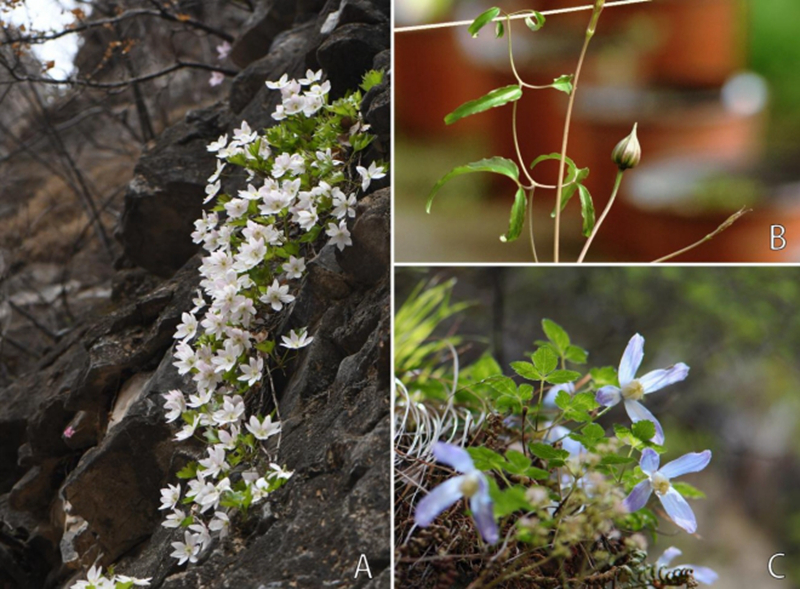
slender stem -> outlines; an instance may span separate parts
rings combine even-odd
[[[518,137],[517,126],[517,113],[518,101],[514,101],[512,108],[512,133],[515,149],[519,164],[525,175],[531,184],[534,189],[537,185],[528,171],[522,156]],[[513,63],[513,57],[512,59],[512,65]]]
[[[512,32],[511,21],[514,16],[509,14],[505,16],[506,21],[506,25],[508,48],[509,58],[512,71],[517,81],[520,86],[532,89],[546,89],[551,87],[551,85],[535,85],[529,84],[523,81],[516,68],[516,67],[513,55],[512,40]],[[529,12],[523,16],[530,16]]]
[[[528,206],[529,218],[529,235],[533,257],[535,263],[539,263],[535,244],[533,222],[533,200],[534,196],[535,186],[531,187]]]
[[[596,24],[603,7],[603,0],[596,0],[591,21],[586,33],[583,45],[574,76],[572,92],[570,93],[564,127],[556,197],[555,212],[556,210],[554,237],[554,262],[558,263],[559,255],[561,204],[564,182],[565,160],[567,151],[571,121],[575,97],[582,68],[590,41],[594,35]]]
[[[448,28],[467,26],[471,25],[474,20],[468,20],[401,27],[395,27],[393,32],[398,33]],[[540,13],[547,16],[593,10],[595,5],[587,5],[542,11]],[[619,0],[606,3],[606,7],[622,6],[645,3],[654,0]],[[524,19],[531,13],[527,12],[511,17],[513,20]],[[497,17],[493,22],[503,21],[507,17]]]
[[[611,196],[603,212],[594,227],[582,250],[577,262],[582,263],[594,238],[609,212],[615,200],[624,174],[624,170],[618,170]]]
[[[653,263],[661,263],[683,254],[695,248],[712,239],[732,225],[739,218],[752,210],[750,209],[742,208],[731,216],[711,233],[694,243],[673,253],[653,261]]]

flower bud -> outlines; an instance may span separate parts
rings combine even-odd
[[[638,122],[633,127],[632,133],[618,143],[612,152],[612,160],[618,167],[622,171],[632,168],[639,164],[641,157],[641,147],[636,134]]]

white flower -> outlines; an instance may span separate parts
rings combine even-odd
[[[226,340],[225,344],[222,348],[218,350],[216,355],[212,358],[211,363],[215,366],[214,371],[217,373],[224,373],[230,371],[237,364],[239,356],[241,355],[243,351],[240,346],[238,346],[229,340]]]
[[[226,134],[220,136],[217,141],[210,143],[207,147],[207,152],[217,152],[225,148],[227,145],[228,136]]]
[[[222,41],[224,42],[216,46],[216,50],[218,54],[218,60],[221,61],[225,60],[228,56],[232,48],[231,44],[227,41]]]
[[[213,184],[209,183],[205,189],[206,197],[203,202],[205,204],[207,203],[215,197],[219,191],[221,187],[221,181],[217,180]]]
[[[186,409],[186,402],[183,394],[179,389],[174,389],[161,396],[165,399],[164,407],[169,411],[166,415],[166,420],[168,423],[176,420]]]
[[[279,422],[273,423],[270,415],[266,415],[261,423],[255,415],[250,418],[249,423],[246,424],[246,428],[259,440],[265,440],[281,431],[281,425]]]
[[[210,184],[217,182],[220,177],[226,166],[226,163],[218,159],[216,163],[216,169],[214,173],[208,178],[207,182]]]
[[[283,103],[284,112],[288,115],[294,115],[304,111],[306,104],[306,98],[298,94],[293,94],[284,100]]]
[[[218,531],[221,538],[225,538],[228,534],[230,526],[230,520],[227,514],[220,511],[216,511],[213,518],[210,522],[208,527],[212,531]]]
[[[195,316],[189,313],[184,312],[182,315],[182,322],[178,327],[173,337],[180,340],[187,341],[196,335],[198,321]]]
[[[247,212],[249,203],[248,200],[236,198],[231,200],[223,205],[230,218],[239,218]]]
[[[352,245],[352,240],[350,236],[351,235],[346,225],[346,221],[342,220],[338,226],[334,223],[329,223],[326,233],[330,238],[330,242],[337,246],[341,251],[347,246]]]
[[[279,465],[275,463],[271,463],[269,465],[273,472],[267,474],[268,477],[278,479],[284,479],[288,480],[294,473],[292,471],[288,471],[284,469]]]
[[[285,336],[282,336],[282,346],[291,349],[299,349],[308,345],[315,339],[307,336],[307,330],[304,329],[299,331],[293,330],[290,333],[289,337]]]
[[[187,439],[193,436],[200,422],[200,416],[195,416],[191,424],[186,424],[175,436],[176,441],[182,441]]]
[[[283,105],[277,105],[275,111],[271,116],[274,120],[279,121],[286,119],[286,114],[285,114]]]
[[[165,520],[161,525],[166,528],[175,528],[179,527],[181,523],[185,520],[186,516],[182,510],[174,509],[173,512],[168,515]]]
[[[185,542],[173,542],[171,546],[175,549],[171,556],[179,560],[178,564],[179,566],[188,561],[191,563],[196,563],[200,548],[197,537],[187,530],[185,533]]]
[[[225,448],[219,444],[207,449],[209,456],[208,458],[199,460],[197,463],[205,469],[198,472],[198,477],[203,478],[210,476],[216,478],[222,470],[230,470],[230,465],[225,461],[226,457]]]
[[[198,359],[190,345],[184,342],[178,342],[174,356],[178,360],[172,364],[177,368],[180,375],[184,375],[194,369],[197,363]]]
[[[288,74],[283,74],[280,79],[276,82],[267,81],[266,85],[269,89],[276,90],[281,90],[289,85]]]
[[[267,139],[262,137],[260,143],[259,142],[258,155],[259,157],[264,160],[268,159],[271,155],[271,150],[267,141]]]
[[[239,425],[233,424],[230,429],[230,432],[224,429],[219,429],[217,433],[222,447],[227,450],[231,450],[235,449],[240,432]]]
[[[288,293],[289,289],[289,285],[280,285],[275,278],[273,282],[267,289],[267,293],[259,298],[260,301],[271,306],[274,311],[280,311],[283,307],[284,304],[291,303],[296,298]]]
[[[133,583],[134,586],[149,586],[151,578],[153,577],[141,579],[133,577],[122,575],[115,575],[115,583]]]
[[[235,257],[236,262],[233,267],[239,272],[245,272],[251,269],[263,261],[267,253],[267,247],[263,240],[259,239],[251,239],[242,245],[238,253]]]
[[[180,499],[181,490],[179,485],[168,485],[168,487],[161,490],[161,502],[162,504],[158,510],[173,509]]]
[[[306,77],[299,80],[299,83],[302,85],[309,86],[320,80],[323,73],[321,69],[315,72],[309,68],[306,72]]]
[[[304,257],[297,258],[294,256],[290,256],[289,260],[283,264],[282,268],[288,279],[301,279],[306,269]]]
[[[226,477],[219,482],[216,486],[206,487],[202,497],[194,500],[202,505],[201,512],[204,512],[213,507],[215,509],[218,507],[222,494],[227,491],[231,490],[229,479]]]
[[[191,300],[194,306],[190,313],[194,314],[202,310],[206,306],[206,302],[202,294],[202,291],[198,289],[196,292],[196,296]]]
[[[299,210],[295,213],[294,218],[295,222],[303,229],[307,232],[315,227],[319,219],[317,211],[315,207],[311,207],[310,209],[304,210]]]
[[[264,477],[258,479],[250,486],[252,498],[253,503],[260,501],[268,495],[269,483]]]
[[[255,188],[252,184],[248,184],[247,190],[242,190],[238,191],[238,197],[248,200],[259,200],[261,197],[259,190]]]
[[[336,188],[333,192],[333,202],[334,208],[331,213],[338,219],[341,219],[347,216],[353,218],[357,214],[355,209],[357,202],[356,197],[352,194],[348,196],[343,193],[340,189]]]
[[[237,396],[226,398],[223,403],[223,408],[213,413],[213,420],[219,425],[224,425],[230,423],[234,423],[239,421],[244,413],[245,409],[244,403],[241,396],[235,395]]]
[[[233,140],[239,145],[246,145],[255,141],[258,137],[257,132],[253,132],[246,121],[242,121],[240,128],[234,130],[234,135]]]
[[[200,387],[197,394],[191,394],[189,397],[188,407],[195,409],[203,407],[208,404],[211,400],[213,393],[214,392],[212,388],[206,388]]]
[[[209,86],[214,87],[220,85],[224,82],[225,78],[224,73],[217,71],[211,73],[209,80]]]
[[[373,179],[380,179],[386,176],[383,166],[377,166],[373,161],[367,169],[362,166],[357,166],[356,170],[362,178],[362,189],[365,193]]]
[[[261,375],[263,368],[263,360],[260,358],[256,359],[251,357],[249,360],[249,364],[243,364],[240,366],[241,374],[237,380],[245,382],[251,387],[261,379]]]

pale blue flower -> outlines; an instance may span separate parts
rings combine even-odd
[[[494,518],[492,501],[489,495],[488,481],[483,473],[476,468],[468,452],[459,446],[436,441],[432,448],[433,454],[436,459],[462,474],[449,479],[435,488],[418,503],[414,515],[416,524],[426,528],[433,520],[463,497],[468,498],[473,518],[480,534],[487,543],[494,544],[499,538],[498,528]]]
[[[640,461],[641,470],[646,474],[647,478],[635,486],[623,503],[628,513],[637,511],[645,506],[651,494],[655,491],[665,510],[674,523],[689,533],[694,533],[697,527],[696,518],[691,508],[684,498],[671,484],[671,479],[682,475],[701,471],[709,464],[711,457],[711,450],[706,450],[700,453],[689,453],[667,464],[659,470],[660,456],[653,450],[647,447],[642,453]]]
[[[655,565],[660,569],[664,568],[668,572],[679,569],[691,569],[695,580],[704,584],[710,585],[718,580],[718,574],[713,570],[707,567],[698,566],[691,564],[685,564],[669,568],[670,564],[674,558],[683,554],[678,548],[670,547],[660,556]]]
[[[644,337],[636,333],[629,341],[619,365],[618,378],[620,387],[612,386],[605,386],[598,390],[596,396],[596,401],[601,405],[609,407],[624,401],[625,408],[632,422],[649,420],[654,423],[656,430],[655,436],[651,439],[655,443],[661,445],[664,441],[663,429],[657,419],[644,406],[640,401],[645,395],[659,390],[669,385],[683,380],[688,376],[689,368],[685,363],[679,363],[664,369],[654,370],[637,379],[635,376],[643,358]]]

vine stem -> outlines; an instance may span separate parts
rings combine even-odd
[[[615,200],[623,177],[624,171],[622,170],[618,170],[613,189],[609,200],[600,217],[594,227],[583,248],[577,261],[578,263],[582,263],[599,229],[609,212]]]
[[[472,24],[473,20],[465,20],[463,21],[457,21],[400,27],[395,27],[393,32],[398,33],[431,30],[445,28],[468,26]],[[547,16],[585,11],[594,10],[595,4],[540,11],[542,15]],[[618,0],[606,3],[606,7],[623,6],[651,2],[654,0]],[[526,12],[523,14],[512,16],[512,20],[517,20],[526,18],[530,13]],[[492,22],[501,22],[507,18],[503,16],[495,18]]]
[[[752,209],[742,208],[731,216],[712,232],[696,242],[673,253],[653,261],[653,263],[659,263],[664,262],[687,252],[695,248],[712,239],[729,227],[743,215],[751,211]]]
[[[561,157],[559,163],[559,172],[556,196],[555,212],[556,212],[554,232],[554,262],[559,263],[560,222],[561,218],[561,201],[564,185],[564,177],[566,158],[572,114],[580,76],[590,42],[593,37],[598,19],[604,5],[603,0],[596,0],[591,21],[587,29],[583,45],[574,76],[572,90],[569,97],[562,141]]]
[[[539,263],[539,260],[537,254],[534,236],[533,219],[533,200],[534,196],[535,186],[531,187],[528,206],[529,222],[529,235],[532,252],[535,263]]]

